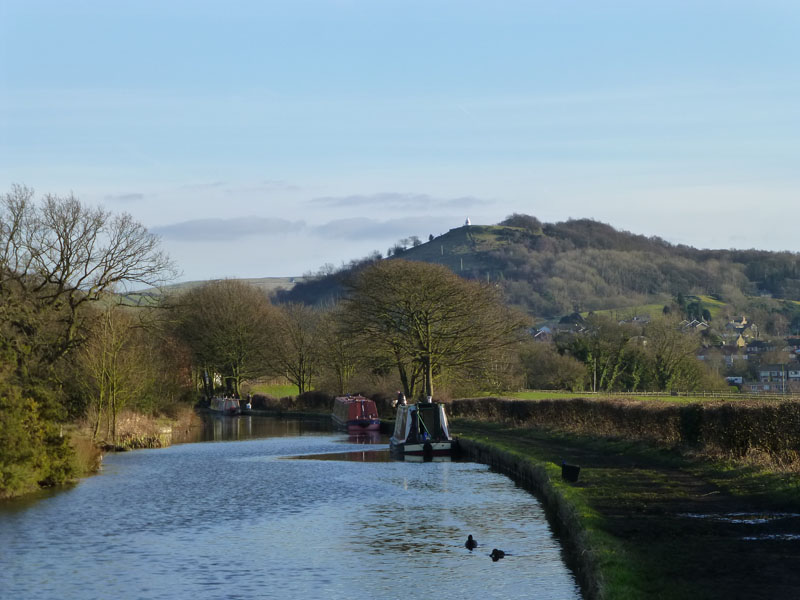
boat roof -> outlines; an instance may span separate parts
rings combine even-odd
[[[346,403],[350,402],[363,401],[368,401],[373,402],[373,400],[360,395],[348,395],[346,396],[337,396],[335,399],[336,402]]]

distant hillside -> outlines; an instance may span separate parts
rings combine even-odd
[[[151,303],[155,299],[165,295],[180,294],[194,288],[206,284],[208,280],[184,282],[164,286],[160,288],[150,288],[121,295],[126,303],[132,305],[141,305]],[[262,278],[244,278],[239,280],[263,289],[267,294],[272,294],[280,290],[290,290],[299,282],[305,281],[304,277],[264,277]]]
[[[701,250],[687,246],[671,244],[658,237],[648,237],[614,229],[609,225],[586,219],[547,224],[527,215],[513,215],[497,226],[462,226],[416,247],[398,248],[393,257],[443,264],[463,276],[497,283],[502,286],[509,301],[540,318],[551,318],[570,313],[670,303],[678,294],[710,297],[734,310],[743,310],[757,298],[800,300],[800,254],[789,252],[771,252],[755,250]],[[325,302],[342,293],[341,280],[374,258],[366,260],[338,273],[314,278],[278,295],[280,301]],[[791,322],[799,305],[792,302],[775,304]]]

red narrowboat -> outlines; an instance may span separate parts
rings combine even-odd
[[[369,431],[375,431],[379,429],[380,425],[377,408],[374,401],[365,397],[358,395],[348,395],[335,398],[332,416],[333,421],[340,427],[345,429],[350,433],[355,433]]]

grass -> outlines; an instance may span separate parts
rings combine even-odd
[[[101,465],[102,453],[96,444],[92,441],[88,431],[81,430],[75,427],[71,427],[68,431],[70,445],[74,451],[73,460],[73,466],[78,477],[85,477],[97,472]]]
[[[723,310],[728,306],[726,303],[706,295],[701,295],[697,297],[702,303],[703,307],[709,310],[712,320],[718,319]]]
[[[299,389],[296,385],[288,384],[254,384],[250,389],[250,393],[255,394],[260,394],[272,396],[278,398],[293,396],[297,396],[299,393]]]
[[[615,399],[627,399],[635,401],[649,401],[668,402],[678,404],[686,404],[718,401],[722,398],[729,400],[738,398],[736,394],[713,395],[710,393],[706,395],[685,395],[673,396],[669,394],[651,394],[641,395],[634,393],[584,392],[541,391],[524,390],[524,391],[503,393],[501,397],[510,399],[523,400],[567,399],[580,398]],[[742,399],[747,397],[742,395]]]
[[[799,512],[800,508],[800,482],[795,474],[775,472],[759,467],[686,457],[675,450],[662,449],[638,442],[605,439],[523,428],[511,428],[493,423],[455,420],[452,427],[457,434],[519,456],[521,460],[545,465],[550,485],[573,509],[578,526],[567,535],[580,541],[573,551],[591,556],[602,593],[594,596],[606,598],[710,598],[751,597],[794,598],[800,577],[787,582],[774,574],[794,570],[800,557],[792,541],[778,542],[774,540],[742,541],[757,531],[754,526],[689,519],[686,514],[726,514],[749,511],[759,514],[775,511]],[[562,460],[583,466],[578,485],[561,481],[558,466]],[[783,531],[794,535],[800,526],[798,518],[781,525]]]
[[[589,566],[588,597],[621,599],[656,598],[666,599],[751,597],[794,598],[800,577],[775,578],[775,573],[795,573],[799,554],[791,542],[743,541],[747,536],[760,531],[756,525],[687,518],[687,514],[727,514],[750,511],[761,514],[772,510],[800,510],[800,488],[796,476],[712,461],[695,461],[672,451],[623,440],[609,440],[528,429],[515,429],[493,423],[455,420],[452,427],[457,434],[514,457],[520,464],[529,463],[543,466],[547,478],[543,495],[551,515],[556,504],[568,506],[572,518],[564,518],[564,510],[557,510],[555,527],[563,526],[569,552],[574,562]],[[577,485],[561,481],[559,464],[562,460],[583,466]],[[781,525],[792,534],[798,523]],[[520,473],[520,467],[510,467],[509,474]]]
[[[635,317],[647,316],[653,319],[662,315],[665,302],[627,307],[623,307],[597,310],[591,311],[596,314],[609,316],[616,320],[629,320]],[[589,315],[589,310],[581,313],[584,318]]]

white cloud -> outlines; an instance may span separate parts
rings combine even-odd
[[[390,208],[408,210],[415,210],[433,208],[464,208],[489,204],[490,201],[470,196],[451,198],[437,198],[427,194],[396,192],[383,192],[365,195],[330,196],[315,198],[309,201],[313,204],[336,208],[357,207]]]
[[[145,195],[141,193],[121,193],[119,194],[110,194],[105,196],[105,201],[124,203],[137,202],[144,199]]]
[[[192,220],[149,228],[151,232],[170,240],[181,241],[224,241],[244,237],[263,237],[302,231],[306,224],[302,221],[257,217],[240,217],[231,219],[217,219],[213,218]]]
[[[364,217],[359,217],[335,220],[312,228],[312,232],[324,237],[338,239],[360,239],[379,240],[383,243],[390,243],[395,240],[413,235],[426,238],[428,234],[439,234],[451,228],[462,224],[457,219],[450,217],[438,217],[434,218],[420,216],[392,219],[382,221]]]

